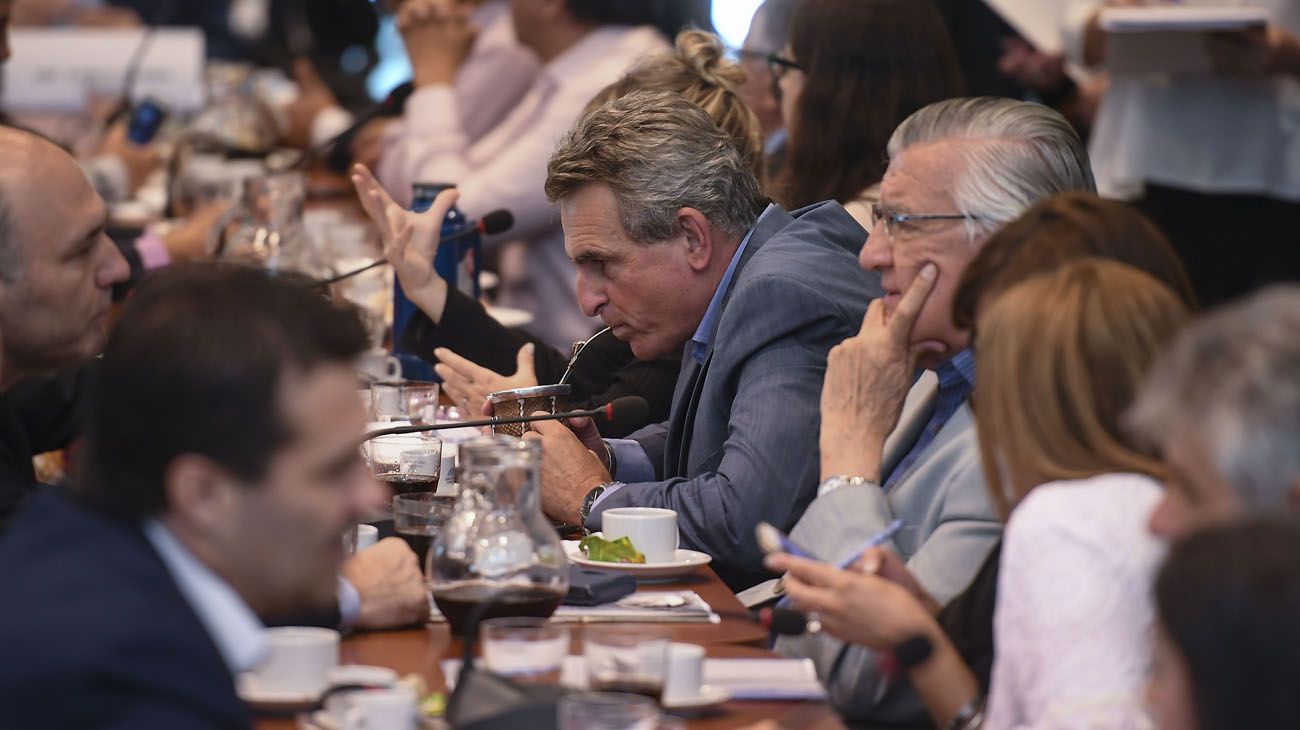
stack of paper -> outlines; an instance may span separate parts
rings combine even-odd
[[[695,591],[643,591],[632,594],[616,602],[594,606],[560,606],[552,617],[554,621],[568,623],[597,623],[620,622],[651,623],[719,623],[721,619]],[[430,616],[430,622],[442,622],[446,620],[434,604]]]
[[[726,690],[734,700],[817,700],[825,698],[825,691],[817,678],[814,666],[810,659],[762,658],[758,659],[706,658],[703,664],[703,684]],[[560,684],[577,689],[587,689],[587,676],[585,660],[583,656],[567,656],[562,666]],[[440,664],[449,689],[454,689],[454,683],[459,674],[461,659],[446,659]]]
[[[1265,26],[1268,20],[1267,10],[1257,7],[1242,7],[1144,6],[1140,7],[1104,8],[1098,18],[1099,26],[1107,32],[1106,69],[1116,76],[1130,76],[1152,74],[1204,75],[1214,73],[1207,47],[1209,33],[1238,31]]]

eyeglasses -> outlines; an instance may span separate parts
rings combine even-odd
[[[794,60],[782,56],[778,53],[772,53],[765,56],[771,78],[771,93],[778,102],[782,100],[782,93],[780,87],[780,80],[791,70],[803,71],[803,67]]]
[[[900,213],[878,204],[872,204],[871,211],[873,226],[883,224],[885,234],[892,238],[905,235],[916,228],[909,225],[918,222],[944,220],[987,220],[986,216],[956,213],[952,214],[920,214]]]

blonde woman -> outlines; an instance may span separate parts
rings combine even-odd
[[[1148,637],[1153,616],[1147,588],[1162,552],[1144,525],[1160,494],[1160,462],[1129,445],[1120,418],[1154,359],[1188,315],[1182,299],[1153,276],[1115,261],[1082,259],[1031,277],[985,300],[976,324],[977,372],[974,403],[983,467],[996,503],[1008,521],[1003,543],[994,622],[997,646],[986,716],[977,680],[935,618],[933,604],[892,554],[873,551],[860,561],[856,571],[842,571],[786,555],[771,556],[769,568],[790,571],[785,588],[798,607],[818,613],[825,628],[843,639],[884,650],[923,642],[931,651],[903,657],[909,678],[939,728],[998,728],[1137,727],[1142,718],[1142,687],[1149,658]]]

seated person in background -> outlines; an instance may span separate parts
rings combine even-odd
[[[796,0],[764,0],[754,12],[746,36],[738,53],[741,67],[745,74],[745,80],[739,91],[748,106],[754,111],[762,129],[766,177],[762,180],[765,190],[783,167],[787,139],[781,112],[781,104],[772,91],[775,82],[768,57],[779,52],[787,42],[790,23]]]
[[[1161,453],[1168,469],[1164,498],[1150,520],[1153,533],[1175,539],[1201,526],[1234,520],[1244,515],[1264,517],[1300,513],[1300,369],[1300,284],[1272,286],[1242,300],[1220,307],[1189,327],[1153,369],[1130,415],[1130,426]]]
[[[641,56],[664,49],[665,41],[649,23],[654,19],[654,4],[637,0],[521,0],[510,5],[518,41],[536,54],[543,65],[532,85],[508,116],[472,145],[461,127],[453,86],[472,33],[466,6],[429,0],[405,0],[401,12],[408,16],[404,36],[420,40],[408,44],[416,90],[409,99],[404,117],[404,143],[387,147],[376,176],[399,202],[408,201],[412,183],[454,183],[461,192],[460,207],[471,220],[500,207],[513,212],[514,226],[506,235],[487,238],[485,253],[500,256],[501,286],[499,304],[528,310],[536,317],[529,330],[549,345],[563,349],[591,334],[595,323],[580,312],[573,293],[574,270],[564,254],[563,239],[554,210],[543,193],[547,161],[557,141],[575,121],[590,98],[618,78]],[[503,244],[520,240],[523,247],[504,252]]]
[[[905,560],[918,581],[940,603],[946,603],[970,583],[996,541],[1001,528],[984,485],[969,402],[977,361],[969,349],[970,333],[952,322],[952,296],[963,271],[992,233],[1039,201],[1062,192],[1092,189],[1088,159],[1075,132],[1059,114],[1037,104],[984,97],[941,101],[917,111],[900,125],[889,142],[890,161],[873,214],[873,231],[859,258],[863,268],[881,273],[886,296],[869,310],[860,332],[831,351],[821,395],[819,450],[821,483],[817,496],[790,535],[797,543],[829,562],[839,563],[897,518],[904,526],[886,545]],[[900,706],[885,705],[878,654],[823,634],[780,638],[775,646],[781,654],[813,658],[836,706],[850,718],[914,718],[921,709],[904,697]]]
[[[871,226],[871,205],[879,200],[879,185],[886,168],[885,150],[891,134],[904,119],[927,104],[963,95],[962,77],[944,21],[930,0],[804,0],[795,7],[788,43],[771,64],[775,81],[771,88],[779,100],[788,138],[782,172],[773,183],[773,195],[787,208],[794,209],[828,199],[838,200],[865,229]]]
[[[1162,551],[1144,525],[1160,494],[1161,463],[1126,442],[1121,418],[1149,367],[1186,317],[1186,306],[1173,291],[1148,274],[1117,262],[1084,258],[1031,277],[1000,293],[986,291],[975,331],[979,365],[975,392],[981,461],[992,496],[1007,523],[996,586],[995,649],[987,728],[1050,727],[1050,718],[1066,712],[1101,727],[1128,727],[1142,718],[1141,690],[1150,657],[1147,643],[1152,613],[1147,589]],[[933,604],[894,556],[872,555],[898,582],[871,571],[846,571],[783,555],[772,557],[775,566],[791,569],[785,586],[797,607],[818,613],[832,634],[884,651],[920,635],[934,648],[930,656],[908,667],[908,679],[938,727],[963,727],[980,711],[981,686],[933,614]]]
[[[789,528],[811,498],[816,480],[814,430],[817,394],[829,348],[857,329],[867,303],[881,292],[876,278],[852,264],[866,232],[835,202],[801,210],[796,217],[765,201],[751,167],[708,115],[678,94],[634,92],[585,116],[551,156],[546,191],[559,205],[567,252],[578,267],[578,296],[587,315],[599,315],[641,360],[682,353],[682,366],[668,421],[646,427],[625,440],[603,444],[589,423],[580,426],[581,439],[561,423],[537,425],[544,443],[543,508],[551,517],[599,529],[601,512],[612,507],[643,506],[676,510],[682,547],[710,553],[717,574],[735,590],[767,578],[752,528],[761,519]]]
[[[0,370],[0,530],[26,499],[46,487],[38,484],[31,460],[34,454],[65,448],[82,433],[82,404],[93,390],[98,363],[92,358],[100,352],[106,337],[112,286],[127,281],[128,264],[104,233],[106,208],[70,155],[53,144],[29,132],[0,127],[0,211],[9,224],[0,228],[0,330],[5,333]],[[341,615],[324,622],[373,628],[406,624],[427,615],[427,597],[413,551],[395,538],[358,553],[344,564],[339,589]]]
[[[464,411],[476,412],[492,391],[558,382],[571,355],[498,324],[479,303],[430,274],[427,262],[434,248],[427,234],[441,223],[433,215],[409,213],[393,202],[363,169],[358,171],[360,199],[380,230],[387,252],[396,264],[402,260],[388,221],[405,219],[414,246],[427,254],[411,264],[418,264],[420,280],[428,284],[419,288],[406,267],[396,267],[404,290],[421,309],[405,332],[408,349],[438,361],[436,368],[446,391]],[[588,111],[638,89],[678,92],[705,110],[730,137],[746,163],[761,177],[763,158],[757,121],[738,94],[741,70],[723,57],[725,49],[716,36],[699,31],[685,31],[677,37],[676,50],[648,56],[589,102]],[[576,362],[569,382],[574,386],[570,402],[574,408],[591,408],[628,394],[642,395],[650,405],[650,423],[666,420],[681,360],[677,353],[646,362],[635,359],[629,344],[607,334],[593,339]],[[624,437],[641,425],[607,432],[608,437]]]
[[[964,271],[954,299],[953,321],[966,330],[972,329],[979,303],[1036,274],[1053,271],[1071,261],[1088,257],[1110,259],[1146,272],[1175,292],[1187,308],[1195,301],[1185,271],[1169,243],[1149,221],[1130,207],[1086,193],[1066,193],[1041,202],[991,236]],[[993,617],[997,589],[1000,548],[994,547],[967,588],[939,611],[935,619],[973,674],[983,692],[987,694],[994,660]],[[857,709],[868,701],[854,697],[854,718],[905,717],[908,711],[918,718],[923,713],[909,686],[880,673],[877,665],[872,665],[873,673],[860,674],[855,680],[861,687],[873,689],[879,699],[871,709]],[[881,566],[872,571],[913,591],[921,603],[933,611],[938,605],[916,582],[891,552],[871,551],[872,561]],[[846,645],[843,649],[845,661],[856,661],[871,649]]]
[[[477,0],[470,18],[473,34],[468,37],[458,34],[453,42],[470,44],[455,74],[453,89],[461,125],[467,141],[472,144],[503,119],[528,90],[540,68],[535,53],[520,44],[515,34],[508,0]],[[339,140],[328,155],[329,167],[345,173],[354,162],[375,168],[388,147],[403,145],[406,133],[402,117],[406,105],[402,102],[382,111],[380,116]],[[328,87],[310,73],[297,81],[304,87],[302,100],[290,106],[289,114],[303,119],[310,131],[310,144],[319,145],[341,133],[354,122],[354,116],[338,105]],[[390,0],[380,4],[382,10],[395,12],[396,31],[408,30],[404,38],[394,37],[391,52],[405,56],[405,46],[447,42],[439,26],[416,22],[406,14],[417,12],[422,17],[427,6],[420,2],[403,12],[404,0]],[[385,31],[381,29],[378,44],[382,65],[386,54]]]
[[[366,422],[351,361],[367,347],[366,329],[353,311],[334,306],[312,290],[252,268],[207,266],[169,271],[144,284],[127,304],[105,350],[97,388],[91,397],[81,477],[75,494],[53,487],[41,490],[0,541],[0,570],[9,596],[0,610],[0,655],[11,658],[0,670],[0,704],[14,727],[248,727],[247,711],[236,695],[233,676],[256,667],[265,650],[260,617],[321,609],[333,602],[344,529],[383,501],[382,489],[370,476],[356,444]]]
[[[1174,545],[1154,584],[1159,628],[1156,634],[1155,660],[1147,694],[1158,730],[1231,730],[1235,728],[1293,728],[1300,713],[1300,601],[1300,526],[1293,521],[1251,521],[1240,524],[1216,527],[1201,531]]]

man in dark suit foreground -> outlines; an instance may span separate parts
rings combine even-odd
[[[0,543],[0,567],[7,595],[0,611],[0,701],[6,724],[15,727],[247,727],[248,720],[234,690],[233,675],[257,666],[264,652],[260,617],[307,612],[333,602],[345,528],[383,500],[356,447],[366,419],[356,392],[352,360],[368,346],[365,329],[354,312],[337,307],[306,288],[254,269],[208,266],[167,272],[144,284],[130,300],[105,350],[99,383],[89,403],[82,483],[75,494],[48,487],[33,498]]]

